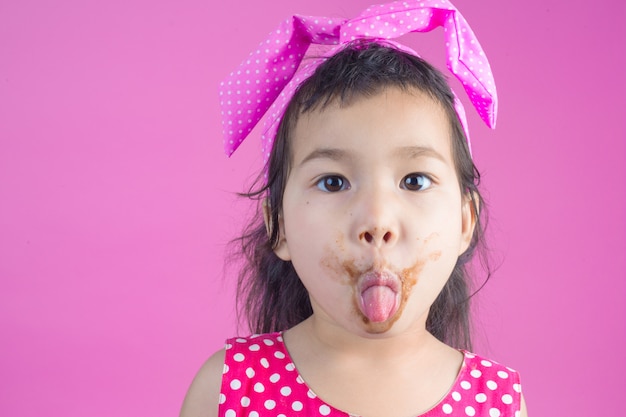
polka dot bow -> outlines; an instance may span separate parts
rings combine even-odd
[[[354,19],[294,16],[286,20],[220,84],[220,96],[225,152],[230,156],[269,110],[261,135],[264,160],[268,159],[276,132],[282,116],[298,85],[312,75],[315,69],[328,57],[333,55],[344,45],[358,39],[382,41],[417,56],[416,52],[390,40],[412,32],[428,32],[441,25],[445,32],[448,68],[462,83],[473,105],[485,123],[491,128],[495,127],[497,108],[497,96],[495,84],[489,63],[475,35],[467,22],[457,9],[448,0],[413,0],[371,6]],[[327,45],[330,49],[320,58],[308,60],[301,66],[306,51],[312,44]],[[458,98],[455,103],[456,110],[469,141],[469,136],[464,109]]]

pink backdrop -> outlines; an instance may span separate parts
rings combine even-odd
[[[19,0],[0,3],[0,397],[0,416],[175,416],[190,381],[202,361],[236,331],[233,309],[232,277],[223,278],[224,245],[238,230],[247,207],[233,198],[259,166],[258,141],[248,141],[230,161],[222,154],[216,85],[282,19],[293,13],[350,17],[370,3],[366,0],[182,1],[167,0],[53,1]],[[626,6],[619,1],[531,0],[525,2],[456,0],[457,5],[473,25],[492,63],[501,99],[498,129],[492,133],[470,112],[474,149],[491,205],[491,240],[500,268],[479,298],[480,351],[521,371],[531,416],[621,416],[626,389],[625,240],[626,87],[623,77]],[[406,40],[438,64],[443,60],[442,32]]]

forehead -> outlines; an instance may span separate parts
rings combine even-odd
[[[320,106],[300,115],[295,124],[291,137],[291,154],[293,162],[297,164],[311,152],[317,149],[336,148],[344,148],[356,156],[374,153],[381,157],[396,152],[398,148],[419,147],[431,148],[452,162],[450,121],[442,106],[428,95],[415,89],[405,90],[393,87],[382,90],[374,95],[354,97],[348,102],[340,102],[337,98],[324,107]]]

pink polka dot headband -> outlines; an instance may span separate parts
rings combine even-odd
[[[302,81],[307,79],[326,58],[333,55],[349,42],[359,39],[382,41],[414,55],[419,55],[407,47],[390,40],[411,32],[427,32],[443,25],[446,41],[447,67],[461,82],[471,102],[486,125],[494,129],[497,112],[497,96],[495,84],[489,63],[475,35],[467,22],[457,9],[448,0],[412,0],[371,6],[354,19],[294,16],[286,20],[220,84],[220,98],[225,152],[230,156],[269,110],[261,136],[264,161],[268,160],[279,123],[289,102]],[[308,60],[301,66],[306,51],[312,44],[329,45],[330,49],[320,58]],[[460,101],[455,99],[455,108],[469,142],[469,136],[464,109]]]

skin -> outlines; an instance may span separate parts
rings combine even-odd
[[[467,198],[461,193],[453,162],[446,116],[438,104],[418,91],[405,92],[391,87],[372,97],[358,99],[346,107],[336,104],[303,115],[296,125],[292,140],[292,168],[287,181],[279,227],[280,240],[275,252],[281,259],[291,261],[310,295],[313,313],[310,318],[284,333],[285,344],[301,375],[318,395],[336,408],[365,417],[384,416],[414,416],[427,411],[445,395],[455,380],[462,363],[461,353],[441,343],[426,331],[426,319],[430,307],[450,275],[457,259],[469,246],[475,223],[475,215]],[[194,381],[183,406],[182,416],[212,416],[216,414],[224,352],[220,351],[208,360]],[[386,320],[374,322],[366,317],[360,303],[363,279],[372,275],[390,277],[394,282],[396,307]]]

